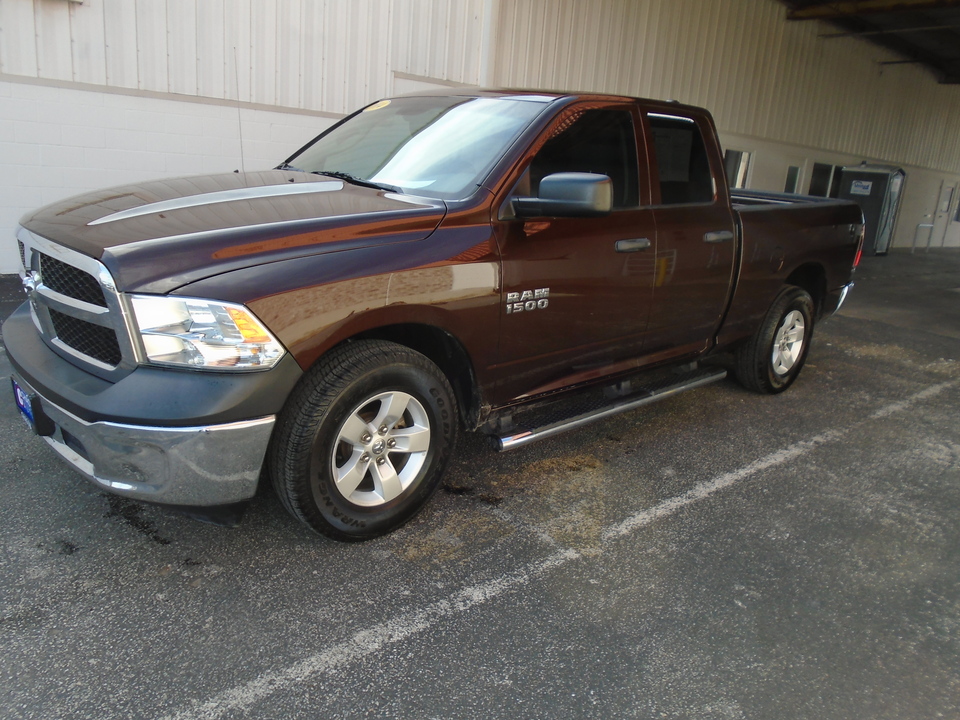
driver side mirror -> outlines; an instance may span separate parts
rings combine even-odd
[[[585,217],[606,215],[612,211],[613,185],[611,180],[607,175],[592,173],[570,172],[561,172],[546,176],[540,181],[539,197],[517,197],[512,200],[512,205],[515,216],[520,219],[543,217]]]

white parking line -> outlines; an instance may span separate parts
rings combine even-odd
[[[231,711],[244,709],[279,690],[302,683],[311,677],[343,666],[428,629],[443,619],[466,611],[517,587],[529,584],[534,578],[579,556],[575,550],[564,550],[512,573],[508,573],[483,584],[465,588],[420,610],[403,614],[365,630],[360,631],[345,641],[327,648],[288,667],[262,675],[252,681],[221,693],[196,707],[166,718],[165,720],[211,720]]]
[[[225,691],[172,715],[167,716],[162,720],[214,720],[226,714],[247,709],[257,702],[275,693],[300,684],[318,675],[332,671],[431,628],[444,619],[461,613],[530,583],[542,575],[581,557],[575,550],[565,549],[484,583],[462,589],[422,609],[402,614],[357,633],[345,641],[328,647],[290,666],[264,674],[251,681]],[[606,544],[678,511],[765,470],[788,463],[823,445],[839,441],[862,423],[828,431],[808,440],[797,442],[738,469],[696,485],[687,492],[639,512],[602,532],[602,542]],[[885,418],[908,409],[917,403],[931,398],[960,383],[953,381],[932,386],[901,401],[887,405],[868,416],[864,420]]]
[[[824,444],[838,440],[848,433],[848,428],[826,432],[809,440],[799,442],[762,458],[742,468],[727,473],[711,480],[698,484],[683,494],[663,501],[648,509],[638,512],[617,525],[608,528],[601,534],[604,542],[621,537],[656,520],[673,514],[684,507],[707,497],[761,471],[784,464]]]

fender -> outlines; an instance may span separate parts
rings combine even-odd
[[[477,223],[441,229],[423,240],[395,243],[285,261],[229,272],[181,287],[176,295],[206,297],[246,304],[292,354],[304,371],[313,365],[321,355],[347,338],[385,326],[410,323],[435,326],[457,338],[466,347],[478,368],[493,364],[499,327],[500,273],[499,253],[489,225]]]

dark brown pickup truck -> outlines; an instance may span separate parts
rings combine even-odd
[[[17,404],[33,428],[68,462],[102,488],[136,499],[183,507],[229,522],[267,477],[290,512],[315,530],[340,539],[365,539],[392,530],[418,511],[436,488],[461,428],[488,432],[503,450],[724,377],[727,371],[705,360],[724,350],[743,384],[761,392],[781,392],[793,382],[805,361],[815,322],[835,312],[848,289],[860,252],[862,217],[857,205],[833,200],[742,192],[730,197],[714,125],[707,111],[674,103],[601,95],[466,91],[383,100],[345,118],[272,171],[154,181],[74,197],[24,217],[18,237],[28,300],[3,326]]]

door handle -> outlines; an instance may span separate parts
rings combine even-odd
[[[637,252],[637,251],[649,249],[651,246],[651,241],[647,238],[638,238],[634,239],[628,239],[618,240],[615,245],[616,252],[621,253]]]
[[[704,242],[714,244],[724,242],[733,239],[734,235],[732,231],[723,230],[725,231],[715,231],[704,233]]]

